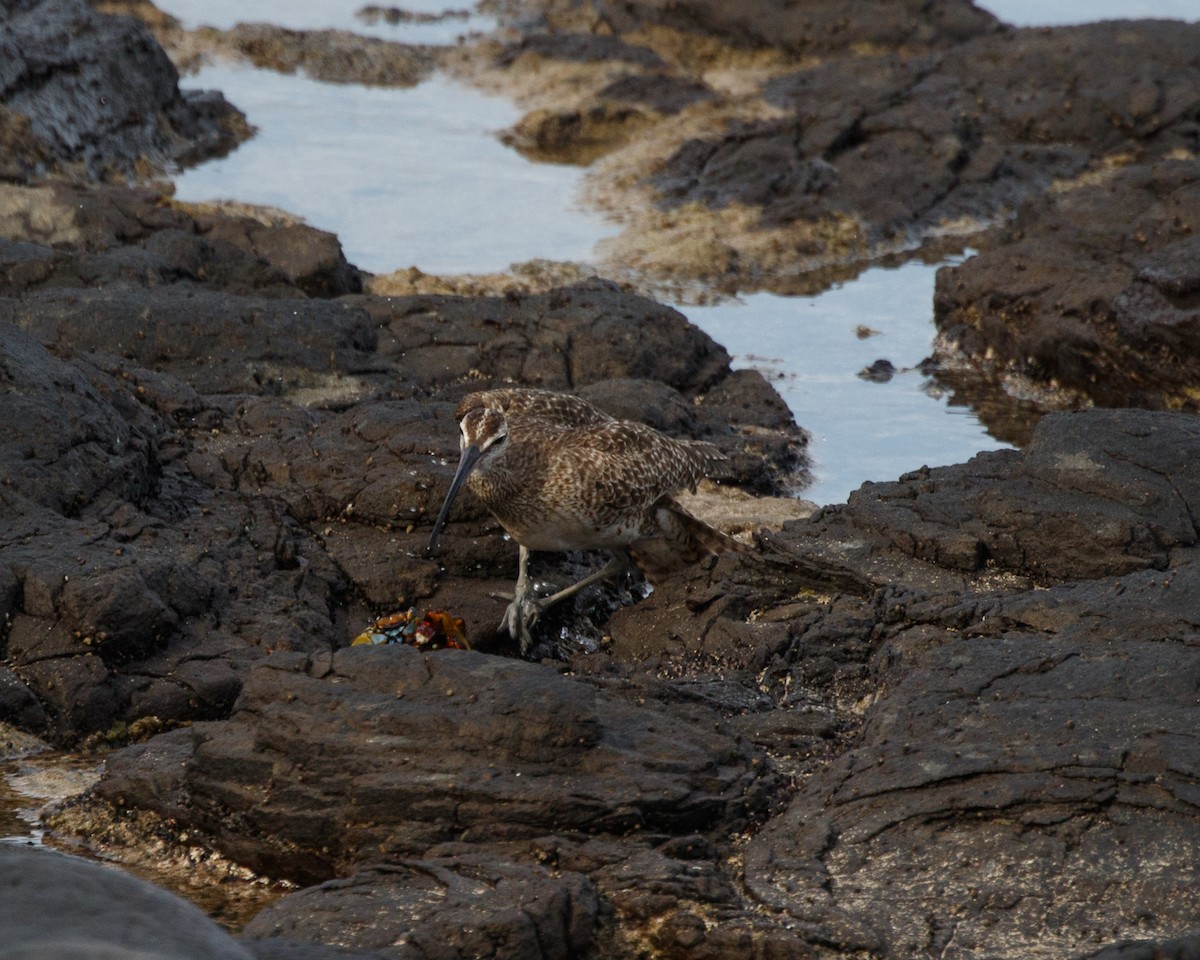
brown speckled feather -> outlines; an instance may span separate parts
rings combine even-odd
[[[653,581],[714,551],[743,549],[742,545],[686,513],[670,496],[679,490],[693,488],[702,477],[722,474],[726,458],[712,444],[672,439],[641,423],[616,420],[577,396],[511,387],[466,396],[457,409],[465,441],[486,451],[466,483],[517,542],[533,550],[626,549]]]

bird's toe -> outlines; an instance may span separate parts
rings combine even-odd
[[[521,654],[526,655],[534,645],[531,631],[545,609],[540,602],[521,596],[513,600],[506,609],[504,616],[499,626],[500,630],[508,633],[510,637],[518,641]]]

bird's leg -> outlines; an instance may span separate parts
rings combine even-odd
[[[629,561],[623,553],[613,557],[602,569],[591,574],[574,584],[561,590],[537,603],[542,612],[546,609],[592,585],[615,576],[624,571],[628,567]]]
[[[507,631],[512,638],[518,640],[523,655],[532,644],[530,629],[541,613],[537,603],[526,599],[530,589],[528,570],[529,551],[524,545],[519,545],[519,572],[512,599],[506,610],[499,629]]]
[[[521,653],[525,655],[532,646],[531,628],[547,609],[592,585],[617,575],[627,568],[629,560],[623,553],[614,557],[600,570],[542,600],[525,598],[530,591],[527,567],[529,552],[523,545],[519,550],[519,573],[513,599],[506,610],[500,628],[519,641]]]

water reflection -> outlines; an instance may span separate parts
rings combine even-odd
[[[982,0],[976,0],[978,6],[989,11],[1005,22],[1020,26],[1067,25],[1113,19],[1134,19],[1149,18],[1200,21],[1200,4],[1195,0],[1090,0],[1086,4],[1075,0]]]
[[[853,282],[816,296],[784,298],[761,292],[713,306],[683,308],[686,315],[732,352],[736,366],[760,368],[788,403],[799,422],[813,433],[814,485],[803,494],[819,503],[840,502],[866,479],[887,480],[916,468],[960,462],[977,451],[1008,446],[992,439],[970,409],[950,403],[949,394],[917,369],[930,352],[932,299],[936,267],[912,261],[898,268],[869,268]],[[865,379],[857,374],[881,358],[891,362],[898,372],[884,383]]]
[[[175,179],[177,198],[189,201],[228,199],[280,207],[338,235],[349,261],[376,274],[414,265],[429,273],[493,272],[530,259],[586,260],[609,227],[599,215],[583,212],[576,200],[581,172],[574,168],[530,163],[500,143],[494,132],[517,120],[517,110],[508,100],[480,93],[439,75],[412,89],[387,89],[350,84],[324,84],[305,77],[218,63],[183,81],[184,87],[223,90],[260,132],[227,156],[184,172]]]

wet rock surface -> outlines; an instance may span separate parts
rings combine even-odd
[[[333,30],[313,31],[286,30],[269,24],[240,23],[227,31],[207,29],[182,39],[199,47],[207,57],[215,50],[221,56],[247,62],[260,67],[291,73],[301,70],[316,80],[339,83],[361,83],[384,86],[413,86],[430,76],[438,61],[437,49],[361,37],[348,31]]]
[[[437,843],[527,840],[552,832],[614,834],[641,831],[670,834],[744,822],[754,801],[753,753],[721,731],[717,719],[703,711],[672,715],[558,676],[549,668],[469,651],[421,652],[369,646],[314,657],[276,655],[254,670],[230,721],[175,731],[113,756],[100,796],[120,805],[142,807],[172,797],[163,814],[211,835],[219,848],[268,875],[308,882],[343,875],[382,859],[421,856]]]
[[[961,265],[940,270],[935,304],[941,355],[949,365],[966,361],[998,392],[1039,397],[1047,404],[1145,407],[1196,410],[1197,339],[1200,316],[1200,242],[1195,235],[1200,222],[1200,162],[1182,157],[1120,168],[1071,188],[1027,201],[1011,225],[1000,231],[982,252]]]
[[[389,863],[309,888],[264,911],[243,931],[253,947],[263,948],[283,935],[297,941],[338,942],[355,948],[352,956],[371,956],[362,952],[371,948],[411,960],[438,957],[521,958],[525,957],[570,958],[588,954],[601,903],[591,883],[581,874],[515,863],[471,853]]]
[[[0,139],[5,144],[0,161],[0,179],[30,181],[51,171],[80,172],[87,177],[150,175],[169,165],[193,162],[231,149],[249,133],[243,116],[216,92],[180,92],[176,69],[141,21],[97,13],[82,0],[7,3],[0,26],[0,102]]]
[[[211,855],[304,888],[266,907],[220,955],[271,957],[965,957],[1188,956],[1196,941],[1197,779],[1199,429],[1191,413],[1099,408],[1044,417],[1024,447],[865,485],[847,501],[765,533],[734,499],[757,549],[705,561],[645,594],[635,579],[592,592],[538,624],[538,662],[522,662],[496,633],[517,552],[476,502],[462,498],[436,557],[423,549],[458,451],[453,409],[464,392],[508,381],[576,391],[615,414],[720,445],[743,495],[792,492],[804,474],[804,435],[772,388],[673,311],[613,283],[591,280],[498,296],[375,292],[330,236],[273,211],[177,205],[153,189],[32,179],[41,163],[92,176],[135,155],[123,135],[51,159],[31,121],[4,120],[21,160],[0,188],[0,720],[65,745],[143,739],[107,755],[105,779],[51,822],[87,845],[109,835],[197,866]],[[1022,211],[938,287],[944,363],[991,364],[1002,389],[1041,379],[1098,405],[1188,407],[1191,341],[1194,28],[1145,24],[1039,31],[1003,30],[968,4],[808,5],[803,13],[715,4],[623,6],[547,13],[538,30],[490,54],[513,78],[555,62],[598,72],[545,128],[574,136],[563,109],[593,118],[592,141],[643,150],[638,124],[671,134],[655,148],[659,211],[750,228],[700,246],[733,282],[806,258],[929,237],[953,218]],[[465,619],[473,651],[348,645],[378,613],[441,608]],[[55,930],[54,892],[78,892],[92,867],[70,864],[25,913],[36,931]],[[170,77],[154,52],[128,68],[166,81],[139,101],[147,115],[172,115]],[[150,893],[138,917],[184,936],[176,902]],[[100,15],[66,4],[18,4],[3,28],[50,9],[78,26]],[[543,556],[534,575],[566,582],[598,558]],[[304,36],[286,46],[307,64],[345,47]],[[589,111],[588,84],[638,115]],[[34,873],[14,858],[0,845],[0,880]],[[715,141],[714,108],[739,118]],[[783,231],[810,226],[810,248]]]
[[[1194,787],[1200,755],[1194,738],[1196,527],[1199,488],[1194,417],[1137,410],[1051,415],[1025,452],[1008,451],[862,488],[845,504],[771,534],[761,555],[727,557],[667,583],[649,599],[610,618],[611,646],[561,664],[526,664],[480,653],[375,647],[269,657],[254,668],[230,718],[179,729],[113,755],[93,801],[120,811],[152,809],[176,828],[269,875],[325,884],[277,903],[247,933],[321,939],[378,950],[389,936],[419,957],[443,923],[488,932],[485,956],[511,956],[498,946],[495,923],[509,923],[506,945],[554,929],[552,956],[573,955],[580,941],[621,956],[645,947],[677,956],[806,955],[814,947],[886,957],[956,954],[1073,956],[1089,944],[1176,936],[1190,929],[1198,906],[1184,867],[1195,855]],[[511,916],[508,884],[517,884],[550,914]],[[456,906],[465,882],[474,893],[470,908]]]

